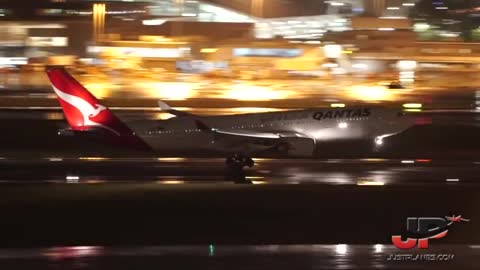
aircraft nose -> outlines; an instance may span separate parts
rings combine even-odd
[[[432,117],[423,115],[413,115],[409,113],[403,112],[405,111],[400,111],[398,114],[399,120],[407,123],[407,122],[411,125],[421,126],[422,125],[429,125],[433,123]]]
[[[432,124],[433,120],[432,121],[432,117],[424,116],[422,117],[415,117],[414,121],[415,125],[428,125]]]

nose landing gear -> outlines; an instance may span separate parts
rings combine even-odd
[[[375,140],[375,145],[378,146],[378,147],[383,145],[383,137],[379,136],[380,137],[376,137]]]
[[[373,152],[375,153],[380,152],[381,149],[384,143],[383,138],[384,137],[379,136],[374,139],[373,148]]]

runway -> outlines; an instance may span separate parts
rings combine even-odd
[[[480,185],[477,177],[480,173],[480,161],[460,161],[417,159],[392,159],[367,158],[363,159],[255,159],[256,164],[254,168],[245,170],[244,177],[247,183],[260,184],[308,184],[331,185],[368,185],[373,186],[396,185],[449,185],[476,186]],[[224,159],[168,157],[151,158],[65,157],[58,156],[38,159],[6,158],[0,158],[0,183],[78,183],[82,184],[151,182],[159,184],[211,184],[235,182],[239,179],[230,174],[225,165]]]
[[[71,144],[75,151],[47,151],[45,146],[38,146],[32,157],[16,153],[4,153],[0,158],[0,269],[67,269],[80,267],[85,270],[110,269],[197,268],[226,269],[478,269],[480,237],[478,230],[480,195],[479,183],[480,161],[455,149],[446,151],[445,156],[462,158],[448,159],[428,158],[435,155],[433,151],[411,158],[372,158],[256,159],[256,166],[240,177],[227,174],[223,158],[149,157],[88,155],[77,156],[82,146]],[[443,217],[447,215],[461,215],[471,220],[463,224],[455,224],[444,239],[432,240],[428,251],[402,251],[392,246],[391,235],[403,234],[407,217],[416,216]],[[449,261],[422,261],[412,260],[419,254],[455,256]]]
[[[331,245],[264,245],[230,246],[210,244],[211,245],[181,246],[111,247],[93,246],[56,247],[36,249],[0,249],[0,266],[4,269],[68,269],[80,265],[86,270],[101,269],[136,269],[140,268],[150,269],[159,268],[182,269],[203,268],[214,269],[355,269],[478,269],[480,265],[476,257],[480,255],[480,248],[476,246],[443,246],[435,248],[420,254],[432,254],[441,258],[453,258],[446,260],[393,260],[393,255],[401,255],[408,256],[408,252],[402,252],[389,245],[347,245],[343,244]]]

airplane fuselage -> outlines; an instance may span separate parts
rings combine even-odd
[[[195,116],[181,117],[147,123],[133,123],[129,125],[135,133],[147,143],[152,149],[160,151],[189,150],[215,150],[236,153],[240,152],[251,153],[274,147],[280,142],[290,140],[286,138],[301,138],[312,141],[314,146],[317,142],[350,139],[372,139],[383,136],[393,135],[401,132],[413,125],[413,120],[409,117],[403,116],[399,110],[380,108],[359,107],[358,108],[317,109],[277,112],[259,113],[219,116]],[[198,126],[198,120],[210,128],[210,132]],[[271,134],[278,134],[280,139],[272,143]],[[230,135],[226,136],[215,132],[215,130],[222,130]],[[255,138],[248,137],[249,133],[254,132]],[[265,133],[265,138],[261,135]]]
[[[179,111],[160,100],[158,105],[162,111],[177,116],[169,120],[153,121],[134,121],[127,123],[123,122],[65,70],[60,68],[50,68],[47,73],[71,129],[59,131],[59,135],[80,134],[90,134],[107,140],[120,146],[146,150],[154,150],[160,153],[182,151],[199,152],[210,150],[233,154],[227,158],[227,165],[236,168],[254,165],[252,157],[264,151],[274,150],[289,156],[313,156],[317,143],[335,140],[352,139],[374,139],[377,144],[382,145],[382,138],[402,132],[414,124],[414,120],[397,110],[369,107],[314,109],[291,111],[222,116],[199,116]]]

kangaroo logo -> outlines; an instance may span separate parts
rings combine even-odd
[[[61,91],[54,86],[53,88],[58,97],[78,109],[81,113],[83,117],[83,126],[97,126],[108,130],[114,133],[119,136],[119,132],[118,132],[113,129],[109,127],[93,121],[90,118],[96,117],[102,111],[107,109],[104,105],[97,104],[94,106],[88,102],[81,98],[76,96],[65,93]]]

